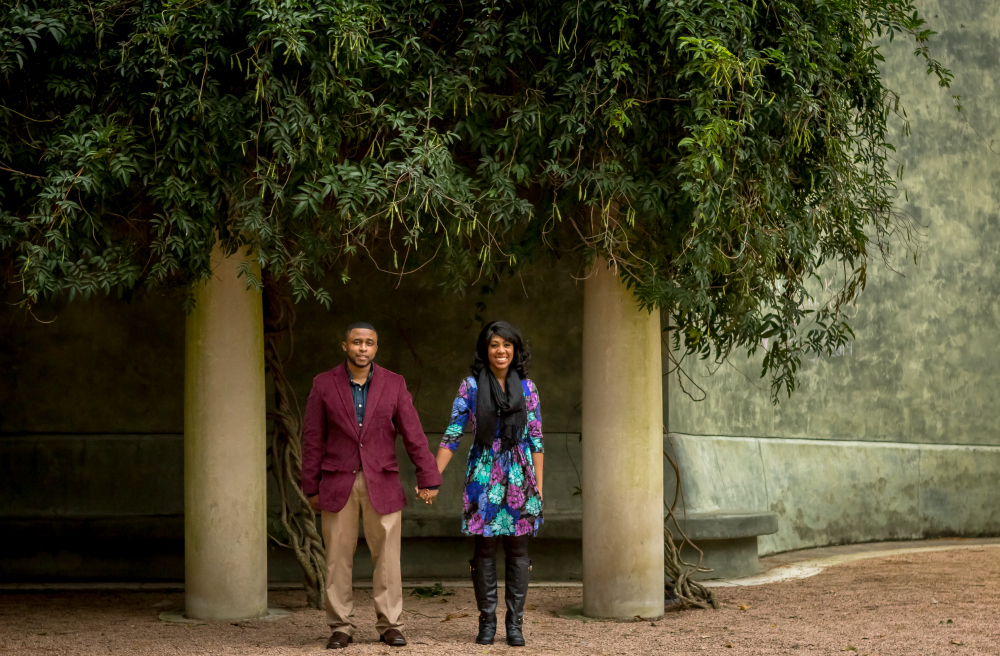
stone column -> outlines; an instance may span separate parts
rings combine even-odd
[[[238,266],[249,259],[241,252],[225,258],[217,244],[212,254],[213,278],[194,289],[195,307],[186,320],[184,427],[185,524],[185,612],[188,617],[209,620],[230,620],[264,616],[267,612],[266,502],[266,413],[262,294],[246,289],[246,279],[238,276]]]
[[[641,311],[634,298],[604,260],[599,260],[584,285],[582,444],[583,544],[583,614],[600,618],[657,617],[664,611],[663,481],[663,419],[659,314]]]

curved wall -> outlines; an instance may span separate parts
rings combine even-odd
[[[951,535],[1000,534],[1000,180],[1000,149],[987,143],[1000,138],[1000,106],[996,102],[1000,72],[1000,4],[983,0],[921,3],[920,8],[938,34],[932,41],[933,54],[955,73],[952,92],[961,96],[965,116],[956,113],[949,91],[940,89],[912,54],[912,46],[899,39],[887,49],[886,69],[890,87],[899,90],[913,133],[903,138],[899,120],[894,141],[906,173],[900,185],[899,212],[913,220],[921,244],[916,265],[902,254],[890,269],[880,260],[873,262],[853,325],[857,337],[838,354],[808,358],[799,372],[800,388],[772,406],[766,382],[759,378],[760,361],[734,359],[712,375],[704,365],[692,365],[689,372],[704,391],[705,399],[695,403],[675,385],[669,396],[669,425],[685,470],[689,507],[700,510],[720,504],[776,511],[780,518],[779,534],[760,538],[761,553],[829,544]]]
[[[699,436],[673,433],[669,438],[681,466],[685,506],[688,512],[748,510],[771,511],[778,514],[779,532],[758,537],[759,555],[798,549],[836,544],[935,537],[1000,535],[1000,508],[998,488],[1000,469],[1000,446],[963,446],[805,439]]]

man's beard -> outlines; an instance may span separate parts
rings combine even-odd
[[[368,358],[368,361],[364,364],[360,364],[355,358],[348,354],[348,359],[353,365],[355,367],[359,369],[364,368],[372,364],[372,358]]]

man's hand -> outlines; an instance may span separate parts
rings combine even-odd
[[[421,499],[425,501],[425,503],[429,505],[434,503],[435,498],[438,493],[438,489],[422,489],[418,487],[415,488],[417,496]]]
[[[308,501],[310,506],[314,512],[320,512],[321,510],[319,504],[319,494],[317,494],[312,496],[308,497]]]

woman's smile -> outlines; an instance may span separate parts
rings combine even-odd
[[[514,348],[512,343],[497,336],[495,336],[490,342],[488,346],[488,357],[492,368],[499,370],[505,370],[511,363]]]

